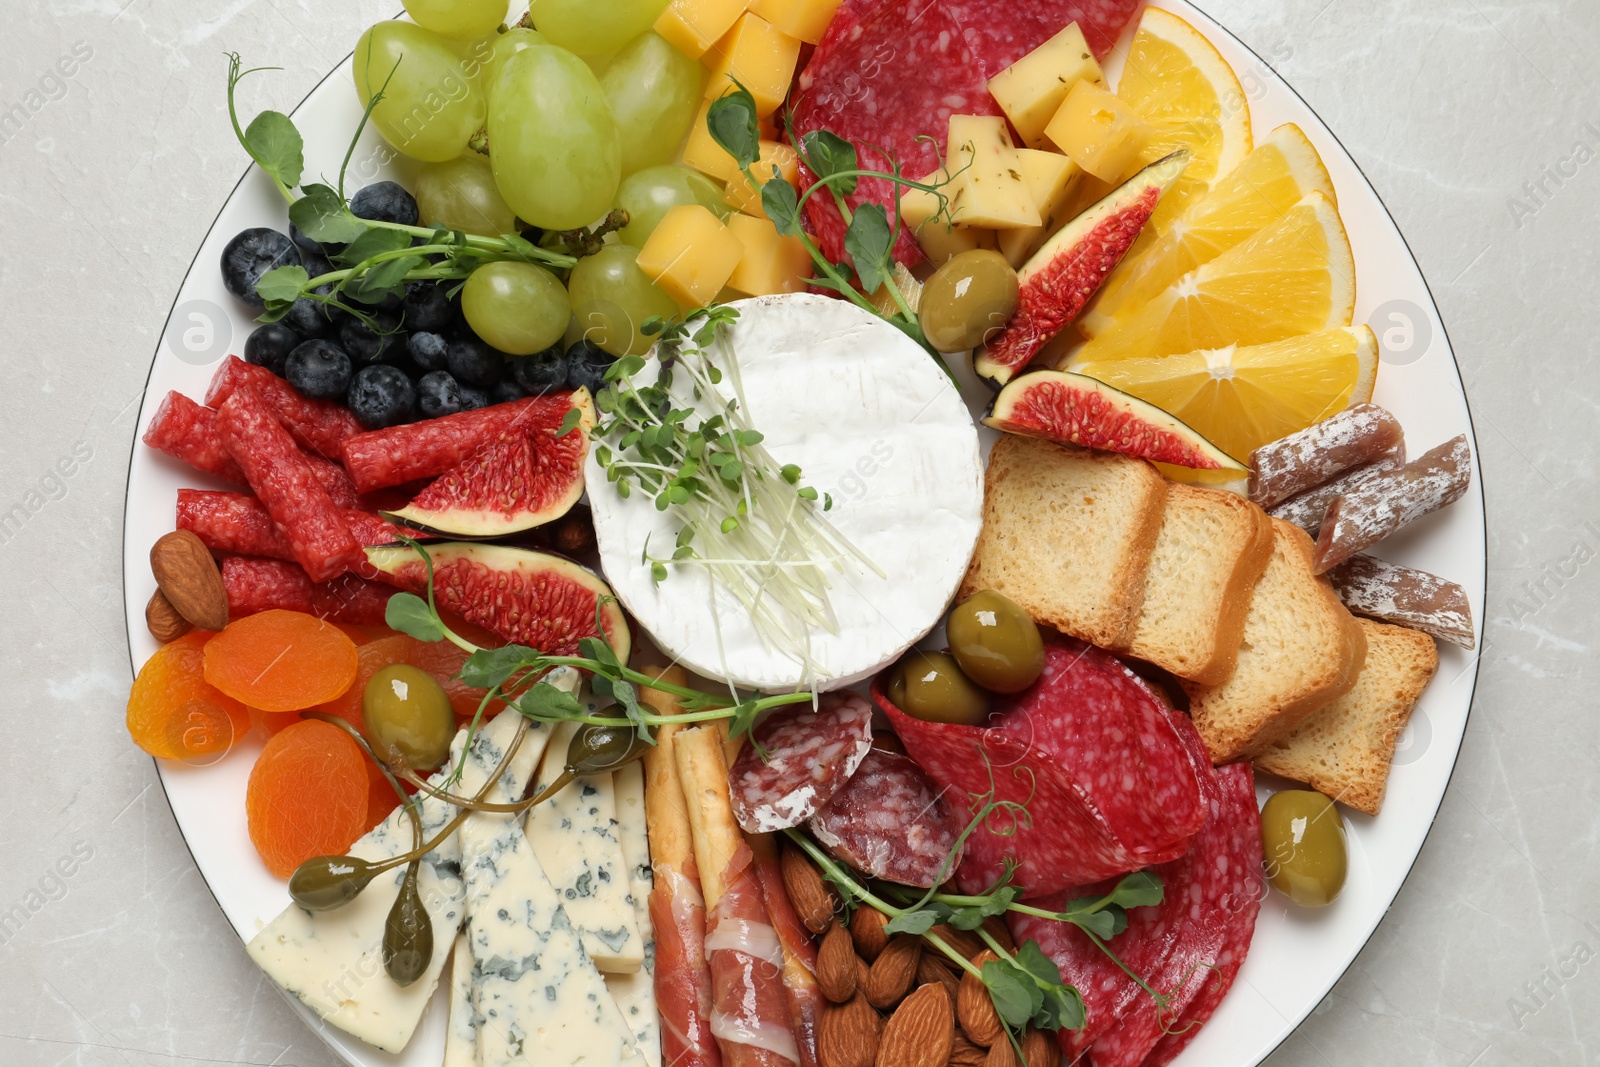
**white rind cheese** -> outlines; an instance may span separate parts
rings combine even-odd
[[[885,578],[850,563],[835,577],[830,599],[840,622],[838,634],[818,632],[811,645],[818,676],[808,679],[795,659],[763,643],[744,609],[700,568],[680,564],[657,586],[641,556],[647,540],[656,555],[669,554],[680,525],[671,511],[661,513],[643,492],[621,499],[590,450],[587,484],[604,571],[618,597],[671,658],[692,671],[762,690],[814,683],[826,690],[866,679],[932,629],[957,589],[975,546],[981,521],[982,471],[975,422],[957,390],[933,359],[894,326],[843,301],[802,293],[735,302],[742,317],[723,333],[740,364],[750,422],[765,435],[765,445],[779,461],[801,466],[804,483],[832,496],[833,508],[824,516],[886,574]],[[653,363],[638,376],[642,384],[654,374]],[[730,379],[718,388],[731,396]]]
[[[566,914],[580,934],[585,951],[601,971],[616,973],[637,973],[644,960],[644,942],[629,895],[628,870],[620,840],[612,775],[580,777],[529,811],[524,830],[540,866],[561,896]],[[578,727],[566,722],[556,727],[549,750],[532,791],[542,791],[561,775],[568,744]]]
[[[655,943],[648,905],[653,882],[647,835],[644,796],[645,786],[642,762],[635,761],[617,770],[613,776],[619,837],[628,874],[628,894],[644,944],[644,956],[641,970],[633,974],[612,974],[606,976],[607,985],[633,1030],[637,1045],[650,1067],[661,1067],[660,1022],[654,990]]]
[[[386,920],[404,876],[404,866],[374,880],[352,903],[330,911],[312,912],[291,904],[248,943],[247,951],[273,980],[332,1025],[383,1050],[397,1053],[407,1045],[430,1001],[465,915],[466,891],[459,873],[460,847],[456,833],[424,858],[419,874],[419,891],[434,928],[434,952],[422,975],[409,986],[399,987],[383,969],[381,946]],[[481,789],[526,720],[514,712],[503,713],[480,730],[470,750],[461,781],[451,789],[470,796]],[[350,847],[350,854],[371,861],[394,858],[412,849],[412,826],[403,807]],[[549,730],[531,729],[501,783],[521,791],[536,764]],[[458,811],[453,805],[427,797],[418,804],[425,840],[440,831]],[[463,729],[452,744],[450,766],[458,761],[466,737]],[[442,788],[447,772],[439,772],[429,782]]]

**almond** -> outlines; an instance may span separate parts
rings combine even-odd
[[[809,858],[792,845],[786,844],[781,853],[781,869],[783,881],[791,903],[807,928],[814,934],[824,934],[833,924],[837,910],[837,900],[833,892]]]
[[[870,965],[858,955],[856,957],[857,981],[857,990],[863,994],[865,993],[870,973]]]
[[[1062,1059],[1062,1050],[1056,1037],[1030,1026],[1023,1036],[1022,1045],[1026,1067],[1061,1067]]]
[[[960,930],[947,925],[940,925],[932,928],[929,933],[940,938],[968,960],[972,960],[985,950],[985,946],[976,933]]]
[[[921,956],[918,966],[916,984],[920,985],[935,983],[943,985],[954,1004],[959,988],[959,980],[947,964],[925,949]]]
[[[1010,953],[1014,954],[1016,948],[1014,940],[1009,930],[1005,924],[999,917],[992,916],[984,921],[983,928],[990,936]]]
[[[228,599],[219,569],[203,542],[193,532],[181,530],[164,535],[152,546],[150,554],[151,566],[159,588],[177,614],[198,628],[210,631],[221,631],[228,623]]]
[[[844,926],[835,923],[823,937],[817,956],[816,975],[820,989],[826,999],[838,1005],[853,999],[857,991],[858,961],[850,934]]]
[[[1020,1067],[1016,1053],[1008,1039],[1002,1038],[990,1046],[984,1062],[984,1067]]]
[[[979,1046],[992,1047],[996,1042],[1005,1043],[1001,1023],[986,986],[980,978],[970,972],[963,972],[956,1001],[956,1015],[966,1036]],[[997,958],[992,952],[985,951],[971,961],[981,969],[983,963]]]
[[[164,644],[177,639],[192,629],[192,624],[180,615],[158,587],[145,608],[145,619],[150,633],[158,641]]]
[[[850,930],[854,940],[857,953],[870,963],[875,961],[888,942],[888,936],[883,929],[889,921],[888,917],[875,909],[863,905],[855,910],[850,923]]]
[[[887,1010],[902,1000],[914,985],[922,952],[920,938],[902,935],[892,938],[871,966],[865,991],[868,1001],[878,1010]]]
[[[972,1043],[957,1029],[953,1034],[951,1055],[948,1061],[948,1067],[983,1067],[987,1054],[987,1050]]]
[[[954,1025],[952,1006],[941,984],[929,984],[920,987],[902,1002],[883,1028],[875,1067],[943,1067],[949,1060],[953,1043]]]
[[[860,993],[844,1004],[824,1006],[818,1029],[818,1051],[819,1067],[873,1067],[880,1045],[881,1017]]]

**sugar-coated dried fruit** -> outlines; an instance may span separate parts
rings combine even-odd
[[[324,722],[308,720],[289,726],[268,739],[252,769],[247,786],[246,808],[249,837],[269,870],[278,877],[288,877],[300,863],[317,855],[340,855],[366,829],[371,789],[366,757],[356,742],[342,729]]]
[[[1471,480],[1471,449],[1465,435],[1459,435],[1395,471],[1385,473],[1329,504],[1315,546],[1315,570],[1321,574],[1414,521],[1454,502],[1466,492]]]
[[[1379,475],[1399,468],[1406,463],[1405,447],[1403,442],[1376,460],[1351,469],[1321,485],[1301,493],[1266,510],[1269,515],[1290,522],[1304,530],[1314,539],[1319,531],[1327,507],[1336,498],[1352,491]]]
[[[1328,576],[1346,606],[1354,613],[1418,630],[1468,649],[1475,648],[1475,634],[1470,605],[1463,588],[1457,584],[1427,572],[1389,563],[1364,554],[1358,554],[1331,569]]]
[[[231,623],[205,645],[204,679],[233,698],[263,711],[280,712],[307,709],[334,699],[351,687],[358,665],[357,647],[349,637],[329,622],[299,611],[270,610]]]
[[[1404,440],[1403,428],[1392,414],[1374,404],[1357,404],[1332,417],[1256,450],[1251,456],[1248,497],[1264,508],[1270,508],[1297,494],[1316,487],[1352,468],[1375,461]]]
[[[133,740],[148,754],[164,759],[191,760],[222,754],[251,729],[250,709],[209,683],[204,674],[204,650],[213,634],[195,630],[160,648],[142,667],[133,683],[127,706],[126,723]]]

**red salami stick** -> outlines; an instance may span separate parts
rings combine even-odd
[[[248,494],[225,491],[183,489],[179,491],[176,513],[176,528],[193,532],[213,551],[288,560],[295,559],[289,541],[279,530],[264,506]],[[361,545],[384,545],[398,542],[400,530],[376,514],[345,508],[340,513],[352,534]],[[407,535],[423,541],[432,535],[410,530]]]
[[[314,581],[324,581],[366,563],[364,552],[345,524],[340,512],[294,441],[253,388],[237,388],[217,412],[216,427],[223,442],[280,531],[286,536],[295,559]]]
[[[265,368],[248,363],[232,355],[217,370],[206,396],[206,406],[219,409],[243,384],[253,386],[269,409],[290,433],[308,449],[328,459],[338,459],[343,441],[361,432],[361,428],[353,414],[343,405],[331,401],[311,400],[300,396],[289,383]]]
[[[354,625],[383,625],[388,598],[395,592],[393,588],[346,573],[324,583],[314,583],[298,564],[288,561],[231,555],[222,561],[223,582],[228,595],[230,618],[238,618],[272,609],[300,611],[333,621]]]

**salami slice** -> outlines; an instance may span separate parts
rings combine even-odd
[[[838,858],[875,877],[907,885],[928,888],[948,878],[956,864],[945,865],[963,828],[963,821],[931,778],[910,758],[872,749],[853,776],[808,823],[814,836]]]
[[[237,388],[217,412],[217,432],[276,525],[289,541],[293,556],[314,581],[326,581],[346,571],[366,565],[365,554],[344,523],[338,508],[317,480],[309,462],[253,387]]]
[[[1197,777],[1178,731],[1194,729],[1185,717],[1173,718],[1156,692],[1107,652],[1061,637],[1046,644],[1046,669],[1034,686],[1015,697],[986,728],[924,722],[903,714],[875,687],[874,694],[910,754],[938,783],[960,796],[988,794],[1026,807],[1026,816],[1002,817],[971,835],[957,881],[973,892],[994,881],[1009,860],[1018,863],[1017,881],[1039,896],[1091,883],[1181,855],[1205,818]]]
[[[361,432],[360,424],[348,408],[337,402],[305,399],[285,380],[263,367],[248,363],[231,355],[217,370],[206,396],[206,406],[218,409],[241,385],[248,384],[254,387],[266,405],[297,441],[310,451],[329,459],[338,460],[343,441]]]
[[[804,704],[780,708],[754,728],[751,745],[743,746],[730,771],[729,782],[734,812],[742,828],[751,833],[768,833],[802,824],[827,802],[860,766],[872,744],[872,707],[866,699],[852,692],[825,693],[816,712]]]
[[[194,532],[211,551],[288,560],[295,559],[289,541],[277,528],[265,507],[255,498],[243,493],[189,489],[180,489],[178,495],[175,528]],[[352,534],[361,545],[387,545],[398,541],[399,530],[391,523],[376,514],[344,508],[340,513]],[[425,541],[430,536],[420,531],[407,531],[407,535]]]

